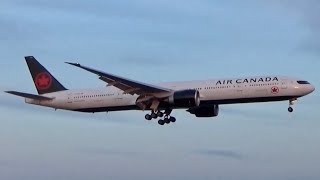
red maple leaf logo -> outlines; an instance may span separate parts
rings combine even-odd
[[[274,95],[275,94],[279,93],[279,88],[275,86],[271,88],[271,91]]]
[[[43,90],[48,89],[51,85],[51,80],[52,82],[51,76],[47,73],[41,73],[37,75],[35,79],[35,82],[36,86],[39,90]]]

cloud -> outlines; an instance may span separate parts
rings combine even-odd
[[[195,154],[207,156],[214,157],[220,157],[233,159],[240,160],[245,158],[245,156],[237,152],[229,150],[206,149],[207,150],[198,150],[194,151]]]
[[[93,148],[83,147],[85,148],[80,148],[79,147],[78,152],[83,153],[95,155],[109,155],[128,156],[149,156],[147,155],[153,156],[154,154],[158,154],[158,156],[160,152],[145,152],[139,151],[125,150],[109,148],[102,148],[104,147],[98,148]],[[215,149],[200,149],[198,150],[192,151],[191,154],[204,156],[217,157],[227,158],[231,159],[240,160],[244,159],[246,157],[242,154],[231,150]]]

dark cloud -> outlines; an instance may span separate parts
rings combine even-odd
[[[78,149],[78,152],[83,153],[93,154],[98,155],[110,155],[129,156],[142,156],[144,157],[150,155],[152,156],[154,154],[159,154],[159,152],[155,153],[156,152],[149,152],[133,151],[129,151],[117,149],[99,148],[89,148],[85,147],[87,148],[82,148]],[[190,153],[197,155],[207,156],[216,157],[220,157],[233,159],[240,160],[245,158],[245,156],[240,153],[234,151],[228,150],[222,150],[206,149],[202,149],[200,150],[196,150]]]
[[[233,159],[240,160],[245,158],[245,156],[240,153],[234,151],[228,150],[220,150],[208,149],[206,150],[198,150],[193,152],[196,154],[203,155],[205,156],[220,157]]]

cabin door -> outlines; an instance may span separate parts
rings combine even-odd
[[[74,97],[72,93],[68,93],[67,96],[67,104],[72,104],[74,99],[73,97]]]
[[[240,98],[238,99],[242,98],[245,98],[245,90],[243,84],[236,84],[235,87],[236,85],[235,90],[235,97],[233,98]]]
[[[285,78],[281,83],[281,89],[287,89],[287,80]]]

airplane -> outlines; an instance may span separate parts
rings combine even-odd
[[[263,76],[223,79],[217,79],[196,81],[176,82],[153,84],[144,83],[101,71],[76,63],[66,62],[66,63],[94,74],[107,84],[105,87],[97,89],[68,90],[44,67],[32,56],[26,56],[25,59],[33,79],[38,95],[14,91],[5,91],[7,93],[25,98],[25,103],[58,109],[89,113],[133,110],[152,111],[144,116],[146,120],[158,119],[158,124],[163,125],[176,122],[176,118],[170,115],[174,109],[186,109],[189,113],[202,118],[216,117],[219,113],[219,106],[227,104],[269,102],[272,101],[289,101],[288,111],[293,112],[292,105],[300,98],[313,92],[316,88],[307,81],[295,78],[283,76]]]

